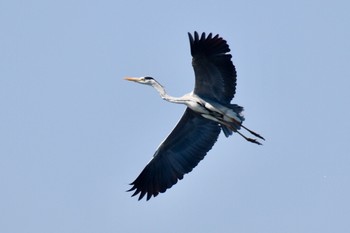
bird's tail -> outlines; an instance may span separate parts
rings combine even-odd
[[[262,136],[255,132],[249,129],[242,124],[245,119],[242,113],[244,108],[240,106],[235,104],[230,104],[230,109],[234,112],[236,117],[234,118],[229,122],[226,121],[225,124],[221,124],[222,131],[223,131],[226,137],[229,137],[234,132],[238,133],[241,136],[248,141],[261,145],[261,143],[256,139],[249,138],[242,134],[239,130],[242,128],[249,132],[251,134],[263,140],[265,140]]]
[[[226,137],[228,137],[234,133],[232,132],[237,132],[241,127],[241,125],[245,119],[243,115],[244,108],[238,105],[234,104],[229,104],[227,107],[231,110],[232,110],[235,116],[236,119],[237,117],[237,120],[232,120],[232,122],[228,122],[228,125],[221,124],[222,131],[223,131]]]

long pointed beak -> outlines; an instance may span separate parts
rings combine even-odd
[[[140,81],[140,78],[132,77],[125,77],[124,80],[138,82]]]

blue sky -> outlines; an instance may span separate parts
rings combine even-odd
[[[350,195],[349,104],[350,18],[348,1],[297,0],[293,1],[199,1],[22,1],[0,1],[0,188],[0,232],[9,233],[36,232],[86,232],[239,232],[243,233],[350,232]],[[233,102],[245,107],[246,125],[260,133],[267,139],[262,147],[248,143],[236,134],[227,139],[221,134],[218,141],[202,162],[181,181],[165,193],[148,201],[138,201],[125,191],[150,159],[160,142],[169,134],[186,107],[163,102],[152,88],[124,81],[122,77],[151,75],[164,85],[170,95],[179,96],[192,90],[194,82],[187,32],[217,32],[228,41],[238,73],[237,92]]]

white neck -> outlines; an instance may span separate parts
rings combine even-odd
[[[171,96],[167,94],[164,87],[156,81],[152,83],[152,87],[153,87],[157,90],[161,97],[163,99],[169,102],[181,104],[185,104],[186,102],[187,101],[182,98],[176,97]]]

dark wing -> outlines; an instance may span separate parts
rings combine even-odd
[[[217,35],[213,37],[211,33],[207,36],[203,32],[200,38],[197,32],[194,32],[194,37],[188,32],[191,47],[192,63],[195,74],[195,84],[194,93],[201,97],[213,99],[220,103],[229,103],[234,96],[236,84],[236,70],[231,60],[232,56],[226,53],[231,52],[226,41]]]
[[[136,190],[132,196],[134,196],[140,193],[139,200],[143,198],[147,193],[147,201],[152,197],[164,192],[183,178],[184,174],[188,173],[203,159],[206,154],[212,147],[216,141],[220,132],[220,128],[218,124],[203,117],[188,108],[174,129],[158,148],[150,162],[146,166],[134,182],[130,184],[134,186],[129,191]]]

